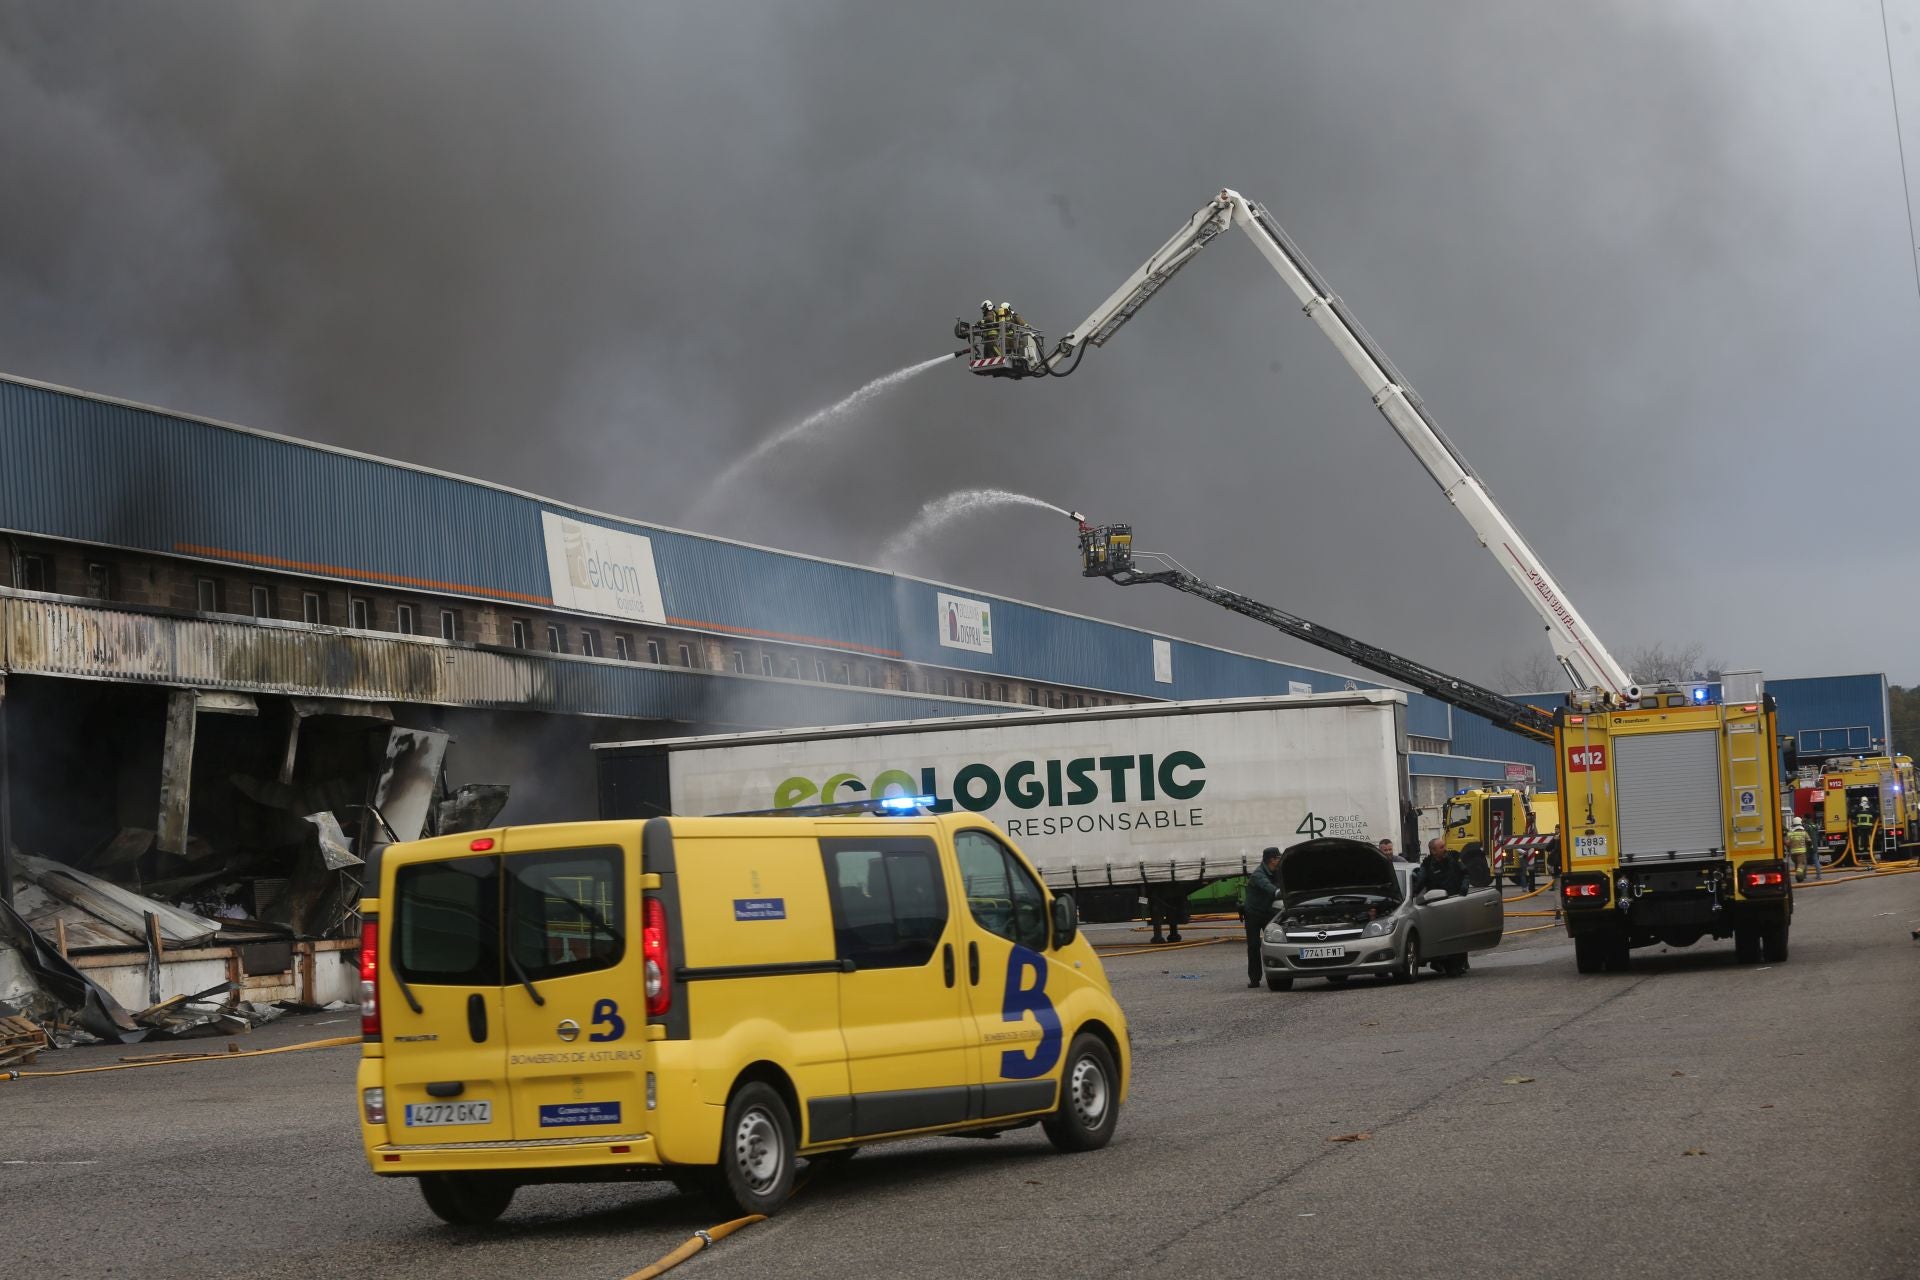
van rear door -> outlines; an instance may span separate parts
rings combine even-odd
[[[445,853],[390,862],[392,878],[380,942],[379,1004],[390,1142],[397,1145],[500,1140],[511,1136],[506,1080],[507,1037],[501,1011],[499,936],[499,859],[491,853],[471,853],[473,845],[492,842],[464,837],[427,846],[445,848]]]
[[[508,831],[503,868],[502,1000],[508,1044],[506,1071],[510,1086],[513,1137],[522,1140],[629,1135],[643,1130],[646,1015],[639,928],[639,853],[630,836],[572,847],[523,847],[540,829]],[[550,829],[541,838],[549,844],[555,835]]]

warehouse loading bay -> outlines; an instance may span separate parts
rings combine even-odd
[[[1132,1019],[1135,1089],[1111,1147],[1087,1157],[1062,1157],[1033,1129],[985,1142],[944,1139],[873,1148],[843,1165],[807,1171],[789,1207],[683,1266],[685,1276],[899,1276],[939,1277],[1390,1274],[1407,1277],[1692,1274],[1896,1279],[1920,1272],[1913,1064],[1920,1052],[1912,923],[1920,918],[1920,876],[1890,875],[1804,894],[1789,965],[1738,966],[1726,947],[1638,955],[1631,974],[1579,976],[1560,930],[1513,931],[1500,950],[1476,956],[1468,978],[1395,985],[1311,983],[1288,995],[1244,990],[1239,946],[1195,920],[1183,950],[1145,949],[1130,925],[1094,926],[1116,993]],[[350,1115],[357,1047],[341,1047],[17,1082],[5,1089],[9,1270],[23,1276],[460,1277],[538,1274],[553,1280],[619,1280],[716,1224],[706,1204],[663,1184],[530,1187],[496,1228],[474,1232],[431,1222],[408,1187],[368,1179]],[[246,1049],[279,1048],[357,1033],[357,1018],[323,1013],[285,1019],[245,1037]],[[57,1054],[59,1069],[111,1067],[136,1054],[104,1045]]]

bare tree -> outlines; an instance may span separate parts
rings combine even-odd
[[[1569,683],[1564,671],[1549,655],[1535,651],[1518,660],[1510,659],[1502,663],[1496,675],[1501,691],[1512,693],[1566,692]]]
[[[1635,680],[1645,683],[1669,681],[1717,680],[1725,666],[1724,659],[1705,656],[1704,646],[1696,641],[1671,647],[1661,643],[1646,645],[1627,653],[1627,665]]]

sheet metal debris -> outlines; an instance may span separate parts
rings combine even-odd
[[[15,861],[16,872],[21,878],[82,911],[144,945],[149,914],[156,919],[161,938],[167,946],[190,947],[208,944],[220,928],[219,922],[147,897],[66,865],[30,855],[19,855]]]
[[[24,1012],[42,1024],[56,1019],[63,1010],[72,1013],[77,1024],[93,1037],[115,1043],[134,1043],[149,1034],[115,998],[77,969],[50,944],[11,906],[0,900],[0,939],[17,951],[34,985],[26,997]]]

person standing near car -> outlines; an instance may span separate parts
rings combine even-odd
[[[1412,892],[1417,895],[1431,889],[1443,889],[1450,897],[1468,893],[1468,879],[1466,871],[1459,858],[1446,849],[1443,838],[1435,837],[1428,842],[1427,855],[1416,867],[1412,881]]]
[[[1257,988],[1263,978],[1262,935],[1273,916],[1279,892],[1274,877],[1282,851],[1277,847],[1267,847],[1262,853],[1260,866],[1247,877],[1242,904],[1247,950],[1248,988]]]
[[[1397,862],[1401,860],[1395,849],[1394,842],[1391,838],[1383,838],[1378,842],[1377,847],[1380,853],[1391,862]]]

